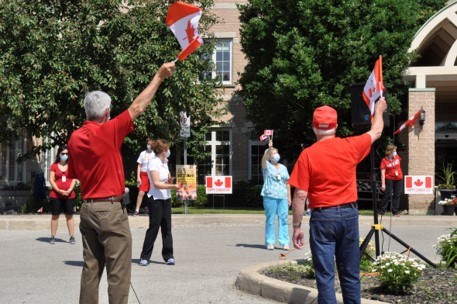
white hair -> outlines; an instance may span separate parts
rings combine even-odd
[[[316,136],[323,136],[334,135],[336,132],[336,128],[334,128],[326,130],[318,129],[314,127],[313,126],[313,130]]]
[[[86,94],[84,101],[84,105],[87,119],[91,121],[95,121],[100,120],[104,116],[106,109],[109,109],[111,105],[111,100],[110,96],[106,93],[102,91],[91,91]]]

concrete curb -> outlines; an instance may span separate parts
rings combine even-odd
[[[265,263],[245,268],[238,275],[235,284],[237,288],[245,292],[273,300],[280,302],[294,304],[306,304],[317,303],[317,297],[318,293],[316,289],[309,287],[294,284],[278,280],[263,275],[259,272],[269,267],[281,265],[287,263],[297,263],[297,261],[274,261],[276,262]],[[366,299],[362,299],[361,304],[381,304],[386,302],[377,301]],[[336,293],[337,302],[343,304],[342,294]]]

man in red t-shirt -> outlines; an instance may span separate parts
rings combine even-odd
[[[68,146],[69,153],[71,160],[69,164],[69,177],[80,181],[83,204],[80,211],[80,229],[82,236],[84,265],[81,277],[80,302],[85,304],[98,303],[98,292],[99,282],[105,266],[107,271],[109,303],[128,303],[128,298],[131,274],[132,241],[127,212],[121,205],[121,199],[125,189],[123,164],[120,150],[124,139],[133,129],[133,120],[143,113],[152,100],[158,88],[162,82],[173,74],[175,64],[171,62],[162,65],[149,84],[133,102],[129,108],[115,118],[110,120],[111,97],[102,91],[93,91],[88,93],[84,100],[84,104],[87,120],[82,127],[72,133]]]
[[[313,130],[318,141],[310,147],[303,150],[296,163],[288,183],[295,188],[293,202],[293,243],[295,248],[300,249],[304,246],[304,235],[301,229],[301,224],[306,198],[311,209],[310,230],[310,244],[315,271],[318,291],[318,303],[336,303],[336,299],[334,287],[334,260],[336,260],[339,277],[345,303],[361,303],[359,272],[359,238],[356,177],[356,166],[368,155],[372,143],[380,138],[384,126],[382,115],[387,108],[385,99],[381,98],[376,104],[374,116],[370,131],[360,136],[341,138],[335,136],[337,125],[337,112],[329,106],[323,106],[316,109],[313,114]]]

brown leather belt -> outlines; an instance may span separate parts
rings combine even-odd
[[[83,200],[84,203],[89,203],[106,202],[110,202],[112,203],[117,202],[121,202],[122,200],[122,196],[114,196],[112,197],[101,198],[87,199]]]
[[[358,205],[355,201],[354,203],[348,203],[340,205],[334,206],[321,207],[317,207],[312,209],[312,212],[317,211],[321,211],[325,209],[334,208],[342,208],[340,209],[349,208],[357,209]]]

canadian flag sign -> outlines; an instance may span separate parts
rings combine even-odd
[[[198,32],[198,23],[201,17],[202,11],[199,7],[179,1],[177,1],[169,7],[166,19],[166,24],[172,31],[176,37],[183,51],[178,55],[178,59],[182,61],[184,60],[203,43],[203,41]]]
[[[206,194],[232,194],[232,176],[206,176]]]
[[[433,186],[434,184],[433,180],[433,176],[426,176],[410,175],[406,175],[405,178],[405,194],[433,194]]]
[[[272,139],[274,131],[275,130],[264,130],[264,132],[259,138],[260,141],[263,141],[271,136]]]

